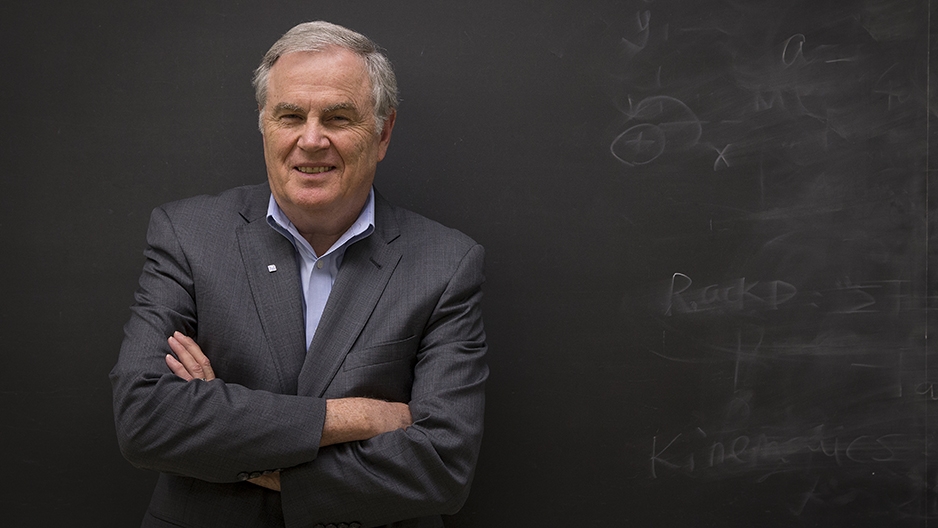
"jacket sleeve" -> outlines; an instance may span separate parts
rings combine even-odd
[[[419,343],[409,406],[415,423],[406,429],[383,434],[366,441],[323,447],[315,460],[289,468],[281,473],[283,510],[287,527],[301,527],[355,521],[364,526],[382,525],[404,519],[457,512],[467,497],[480,447],[483,429],[484,384],[489,372],[485,362],[486,347],[480,306],[484,253],[480,245],[469,247],[459,263],[438,300]]]
[[[137,467],[214,482],[236,482],[265,471],[294,466],[317,458],[325,408],[324,399],[280,394],[270,391],[252,390],[244,386],[219,380],[188,383],[168,371],[164,358],[170,351],[166,339],[176,330],[196,338],[198,330],[196,288],[192,269],[177,235],[176,228],[165,210],[160,207],[151,216],[147,239],[146,259],[118,360],[111,373],[116,430],[120,447],[125,457]]]

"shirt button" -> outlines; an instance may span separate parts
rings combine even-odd
[[[318,260],[316,263],[316,267],[319,269],[322,269],[324,265],[323,261],[322,260]]]

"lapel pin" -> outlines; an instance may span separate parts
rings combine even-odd
[[[272,264],[267,266],[268,272],[272,273],[277,271],[277,266]]]

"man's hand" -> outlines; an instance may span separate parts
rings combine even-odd
[[[169,346],[176,355],[175,359],[170,353],[165,359],[167,365],[174,374],[187,381],[197,380],[208,381],[215,379],[215,375],[213,371],[209,360],[195,341],[177,331],[168,340]]]
[[[274,491],[281,492],[279,471],[267,475],[263,475],[259,477],[247,480],[251,483]]]
[[[326,400],[326,413],[320,445],[324,446],[353,441],[366,440],[383,433],[405,428],[413,424],[408,404],[363,398],[342,398]]]

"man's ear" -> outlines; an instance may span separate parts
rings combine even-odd
[[[390,140],[392,131],[396,120],[396,110],[392,110],[386,118],[381,132],[379,138],[379,142],[378,161],[381,161],[385,157]]]

